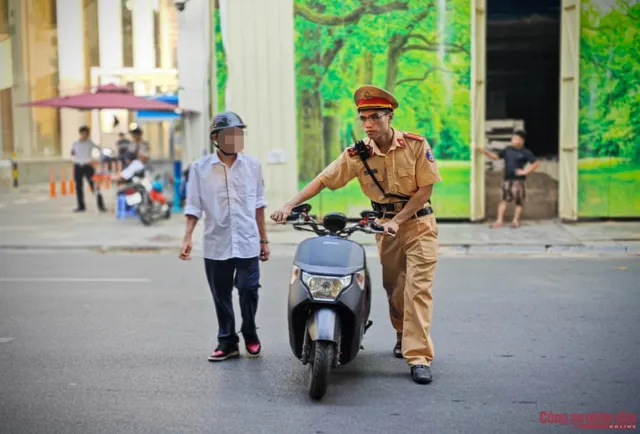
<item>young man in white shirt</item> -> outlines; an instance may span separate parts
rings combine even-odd
[[[73,212],[83,212],[86,210],[84,198],[84,192],[83,179],[86,179],[92,191],[95,191],[95,186],[92,178],[95,174],[95,170],[91,163],[95,160],[93,156],[93,151],[97,150],[100,156],[102,151],[100,147],[91,141],[89,137],[90,129],[86,126],[79,127],[79,139],[72,144],[71,154],[74,160],[74,179],[76,190],[77,207]]]
[[[264,184],[261,165],[258,160],[243,153],[245,125],[238,115],[232,112],[224,112],[214,117],[210,129],[210,139],[215,143],[216,151],[200,159],[191,165],[185,206],[186,228],[180,258],[189,261],[192,248],[192,234],[199,219],[205,214],[205,225],[203,251],[207,278],[213,298],[218,322],[218,346],[210,356],[208,361],[220,361],[239,356],[239,338],[236,332],[232,295],[234,283],[238,290],[242,317],[241,331],[248,356],[257,358],[262,348],[256,329],[255,317],[258,305],[258,293],[260,277],[259,262],[268,260],[270,255],[265,224],[264,209],[267,205],[264,195]]]

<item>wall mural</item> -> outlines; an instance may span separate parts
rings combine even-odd
[[[335,0],[294,0],[299,182],[301,188],[356,140],[365,137],[353,104],[353,93],[360,85],[371,84],[382,87],[394,94],[400,105],[392,124],[396,129],[413,132],[427,137],[434,151],[443,179],[436,187],[432,203],[439,217],[468,217],[470,212],[470,146],[471,124],[470,89],[471,46],[470,35],[471,12],[469,0],[405,0],[401,1]],[[355,217],[362,210],[371,207],[355,179],[341,190],[324,192],[310,203],[321,213],[336,211]]]
[[[579,148],[578,213],[580,217],[617,217],[640,216],[640,92],[640,16],[640,3],[636,0],[612,0],[605,2],[598,0],[582,0],[581,25]]]

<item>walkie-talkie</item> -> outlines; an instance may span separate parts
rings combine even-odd
[[[360,158],[363,162],[369,158],[370,156],[369,151],[365,145],[365,144],[363,140],[359,140],[354,144],[355,148],[358,152]]]

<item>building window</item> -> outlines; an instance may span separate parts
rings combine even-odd
[[[178,21],[178,12],[172,0],[161,0],[160,5],[160,12],[159,16],[160,22],[160,26],[159,33],[156,34],[159,42],[158,46],[160,54],[158,66],[166,69],[177,68]]]
[[[56,0],[31,0],[24,3],[26,12],[26,28],[24,33],[26,41],[26,59],[29,94],[31,100],[50,98],[58,96],[59,79],[58,62]],[[32,118],[34,122],[36,144],[30,154],[34,156],[60,156],[61,152],[60,135],[60,117],[59,110],[43,108],[32,108]]]
[[[134,0],[121,0],[122,8],[122,20],[123,42],[123,67],[133,67],[134,65],[133,31],[133,16],[132,12],[134,4]]]
[[[85,41],[84,42],[86,73],[86,83],[90,83],[90,71],[91,67],[96,67],[100,66],[100,61],[98,24],[98,0],[83,0],[84,24]]]

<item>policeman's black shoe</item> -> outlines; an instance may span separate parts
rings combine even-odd
[[[429,366],[423,365],[415,365],[411,367],[411,374],[413,381],[419,384],[428,384],[432,382],[432,376],[431,371]]]
[[[84,208],[77,208],[72,211],[75,213],[85,212],[87,210]]]
[[[396,358],[403,358],[401,345],[401,341],[399,340],[398,340],[393,350],[393,353]]]

